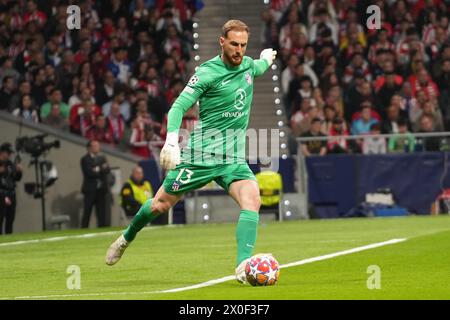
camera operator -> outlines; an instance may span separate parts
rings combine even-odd
[[[13,163],[10,159],[12,153],[14,152],[10,143],[3,143],[0,147],[0,234],[3,234],[3,222],[5,219],[5,233],[10,234],[12,233],[16,207],[16,195],[15,190],[16,186],[16,182],[22,178],[22,168],[17,162]]]
[[[109,187],[108,180],[108,176],[111,170],[104,155],[100,155],[100,143],[95,140],[90,140],[87,145],[88,153],[81,158],[81,167],[84,179],[83,178],[82,192],[84,195],[84,211],[82,219],[82,228],[88,228],[91,214],[94,206],[95,205],[97,219],[97,226],[100,227],[106,226],[106,201]]]

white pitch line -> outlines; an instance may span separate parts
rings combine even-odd
[[[157,291],[129,292],[117,292],[70,294],[51,295],[31,296],[5,297],[0,298],[0,300],[23,299],[47,299],[58,298],[81,297],[98,296],[121,295],[140,295],[164,293],[169,293],[178,292],[196,289],[211,286],[236,279],[234,275],[233,275],[211,280],[194,285],[179,288]],[[406,241],[408,238],[402,238],[400,239],[392,239],[387,241],[366,245],[329,254],[305,259],[298,261],[281,265],[280,268],[287,268],[306,264],[324,260],[331,259],[336,257],[372,249],[384,246],[398,243]]]
[[[98,237],[111,235],[116,234],[123,232],[123,230],[119,230],[117,231],[113,231],[93,233],[81,234],[80,235],[64,236],[54,237],[38,239],[26,240],[10,242],[0,243],[0,247],[20,245],[38,243],[44,242],[48,242],[61,241],[71,239],[78,239]],[[167,226],[153,226],[151,227],[145,227],[142,231],[148,230],[152,230],[169,227]]]
[[[379,247],[402,242],[408,240],[405,238],[400,239],[392,239],[384,242],[376,243],[364,246],[346,250],[334,253],[316,257],[311,258],[298,261],[286,264],[280,266],[280,268],[286,268],[305,264],[324,260],[329,259],[340,256],[354,253]]]

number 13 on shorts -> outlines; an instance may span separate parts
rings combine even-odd
[[[178,181],[183,184],[184,184],[188,183],[191,179],[191,178],[194,173],[193,171],[185,168],[182,168],[176,178],[176,181]],[[181,178],[186,171],[186,178],[184,179]]]

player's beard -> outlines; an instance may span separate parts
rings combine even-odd
[[[233,55],[227,54],[224,50],[223,54],[225,61],[229,64],[233,66],[239,66],[242,62],[243,56],[239,54],[231,54]]]

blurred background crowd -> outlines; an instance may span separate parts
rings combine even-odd
[[[261,42],[267,47],[277,47],[282,66],[281,88],[293,138],[298,137],[327,136],[332,138],[327,141],[312,141],[303,143],[303,151],[306,155],[317,154],[358,152],[371,153],[423,150],[433,151],[448,150],[447,139],[430,138],[418,140],[411,137],[375,138],[352,141],[332,137],[337,136],[386,133],[433,132],[449,131],[450,127],[450,102],[449,98],[450,82],[450,0],[381,0],[377,1],[355,0],[325,0],[301,1],[273,0],[262,14],[264,29],[261,35]],[[366,9],[373,4],[380,8],[380,29],[368,29]]]
[[[0,110],[5,110],[30,121],[42,123],[60,130],[64,130],[126,150],[146,158],[157,157],[165,136],[165,124],[167,112],[171,104],[181,91],[191,71],[186,66],[191,57],[193,16],[204,6],[202,0],[113,0],[109,1],[89,0],[72,1],[64,0],[0,0]],[[67,16],[66,9],[71,4],[77,4],[81,10],[81,30],[69,30],[66,25]],[[184,117],[183,126],[189,128],[198,117],[194,108]]]

